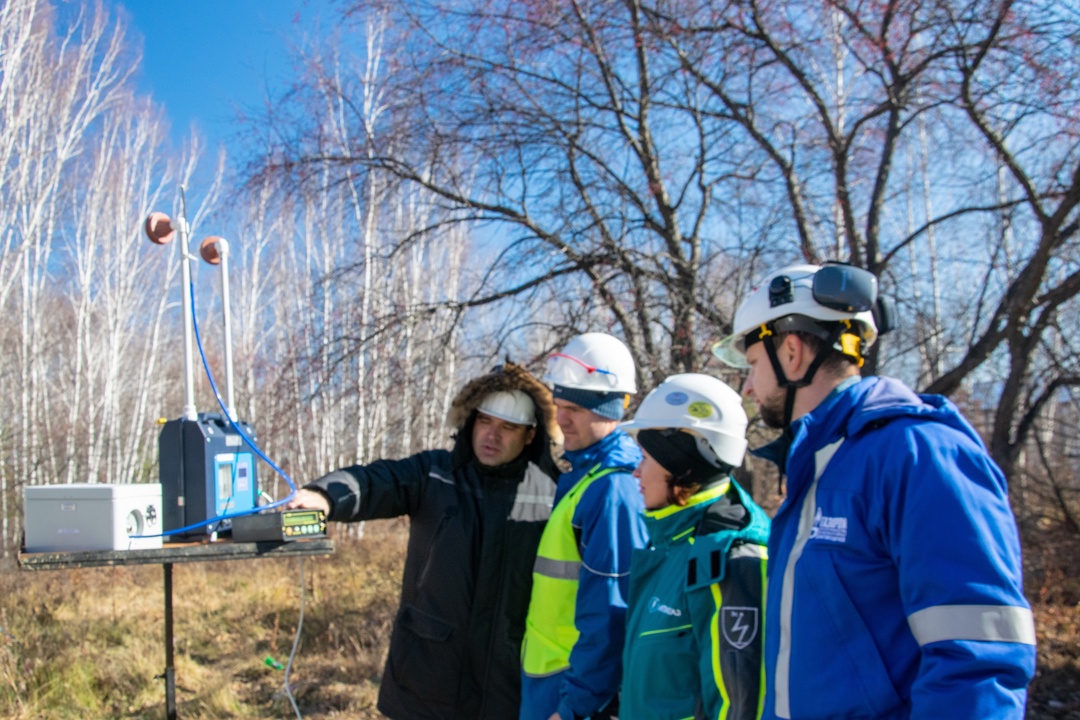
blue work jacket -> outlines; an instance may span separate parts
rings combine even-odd
[[[985,720],[1023,717],[1027,686],[1035,670],[1035,634],[1030,607],[1022,592],[1020,545],[1003,475],[989,456],[981,440],[951,402],[941,396],[918,396],[897,380],[869,377],[837,389],[809,414],[795,421],[787,459],[788,495],[773,520],[769,543],[769,578],[766,617],[767,718],[878,719],[927,718]]]
[[[573,531],[577,535],[582,564],[578,578],[575,617],[565,619],[575,625],[581,636],[570,653],[570,666],[567,670],[543,677],[523,675],[520,720],[546,720],[557,711],[564,720],[588,717],[603,708],[615,698],[620,682],[632,550],[646,546],[647,537],[641,514],[645,507],[637,482],[631,473],[641,460],[641,453],[635,441],[622,430],[615,431],[587,448],[563,454],[573,468],[560,476],[555,497],[555,505],[587,474],[605,468],[620,468],[592,483],[582,494],[571,520]],[[532,603],[544,602],[533,594]]]

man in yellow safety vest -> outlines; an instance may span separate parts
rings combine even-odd
[[[642,458],[637,444],[617,426],[636,388],[635,367],[628,348],[619,340],[604,333],[587,333],[573,338],[562,351],[550,356],[546,378],[552,385],[557,421],[564,435],[565,459],[573,468],[560,476],[552,514],[542,536],[533,573],[533,585],[522,652],[523,681],[520,720],[570,720],[615,717],[625,631],[630,563],[633,549],[645,547],[647,540],[642,518],[643,500],[632,472]]]

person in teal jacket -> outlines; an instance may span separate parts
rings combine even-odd
[[[769,519],[729,474],[743,462],[747,421],[738,393],[716,378],[698,374],[683,374],[670,377],[645,398],[633,420],[621,427],[636,437],[644,456],[634,475],[638,478],[646,509],[644,514],[651,545],[632,554],[628,618],[623,660],[620,715],[635,720],[685,720],[702,718],[759,719],[765,691],[761,632]]]

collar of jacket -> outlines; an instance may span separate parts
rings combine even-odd
[[[789,459],[803,447],[808,447],[813,451],[840,438],[851,438],[870,426],[900,417],[920,417],[930,420],[953,424],[954,409],[949,401],[940,396],[919,396],[897,379],[875,376],[870,376],[836,389],[812,411],[792,424],[793,438]]]
[[[787,457],[789,482],[801,485],[807,481],[802,468],[809,463],[812,475],[813,454],[820,448],[841,438],[852,438],[870,427],[880,425],[900,417],[913,417],[945,424],[966,434],[982,446],[981,441],[949,400],[939,395],[918,395],[900,381],[888,377],[869,376],[831,394],[812,411],[792,424],[793,438]],[[789,486],[788,497],[798,493],[798,488]],[[795,458],[810,458],[806,462]]]
[[[751,449],[750,453],[755,456],[772,462],[777,466],[781,477],[786,474],[787,462],[793,444],[799,430],[806,425],[809,416],[819,412],[819,409],[829,404],[846,390],[859,383],[863,379],[857,376],[852,376],[843,381],[829,393],[819,406],[808,414],[794,421],[784,429],[776,439],[759,448]]]
[[[758,448],[749,449],[750,454],[773,463],[777,466],[781,477],[786,474],[786,464],[793,437],[791,426],[787,426],[776,439]]]
[[[636,443],[630,436],[620,429],[616,430],[584,449],[564,452],[564,457],[572,466],[574,475],[583,475],[599,464],[600,469],[611,467],[621,467],[634,468],[640,463],[640,451]]]
[[[857,411],[865,394],[877,381],[878,377],[866,377],[842,388],[835,389],[813,410],[792,423],[790,427],[791,436],[785,464],[788,479],[787,498],[799,496],[802,488],[814,478],[813,455],[816,450],[828,444],[849,436],[849,423]],[[809,467],[809,472],[804,472],[804,467]]]
[[[725,475],[715,480],[689,498],[685,506],[673,504],[643,513],[651,544],[657,547],[670,545],[690,541],[708,508],[726,494],[731,486],[730,476]]]

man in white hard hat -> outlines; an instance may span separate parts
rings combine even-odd
[[[520,703],[520,645],[529,601],[533,560],[554,501],[556,469],[551,446],[561,440],[550,391],[524,368],[508,363],[466,384],[454,399],[449,422],[458,429],[453,450],[431,450],[400,460],[383,460],[335,471],[300,490],[288,507],[321,508],[331,520],[348,522],[407,515],[410,519],[410,535],[401,588],[401,596],[378,700],[379,711],[393,720],[501,720],[515,715]]]
[[[560,477],[553,512],[538,549],[522,656],[522,691],[521,720],[615,718],[625,629],[631,551],[645,546],[642,498],[632,473],[642,457],[634,440],[618,428],[631,394],[636,392],[635,366],[628,348],[615,337],[598,332],[579,335],[549,358],[546,378],[552,385],[558,423],[564,437],[564,457],[572,468]]]
[[[713,349],[724,362],[749,369],[743,392],[754,400],[767,424],[784,430],[779,440],[756,453],[776,461],[787,476],[787,496],[773,520],[770,536],[765,641],[767,690],[764,718],[999,719],[1023,717],[1027,685],[1034,673],[1035,633],[1031,610],[1023,595],[1018,535],[1003,476],[972,427],[944,396],[917,395],[896,379],[859,376],[865,349],[874,343],[881,328],[876,276],[846,264],[789,266],[771,274],[737,307],[733,334]]]

